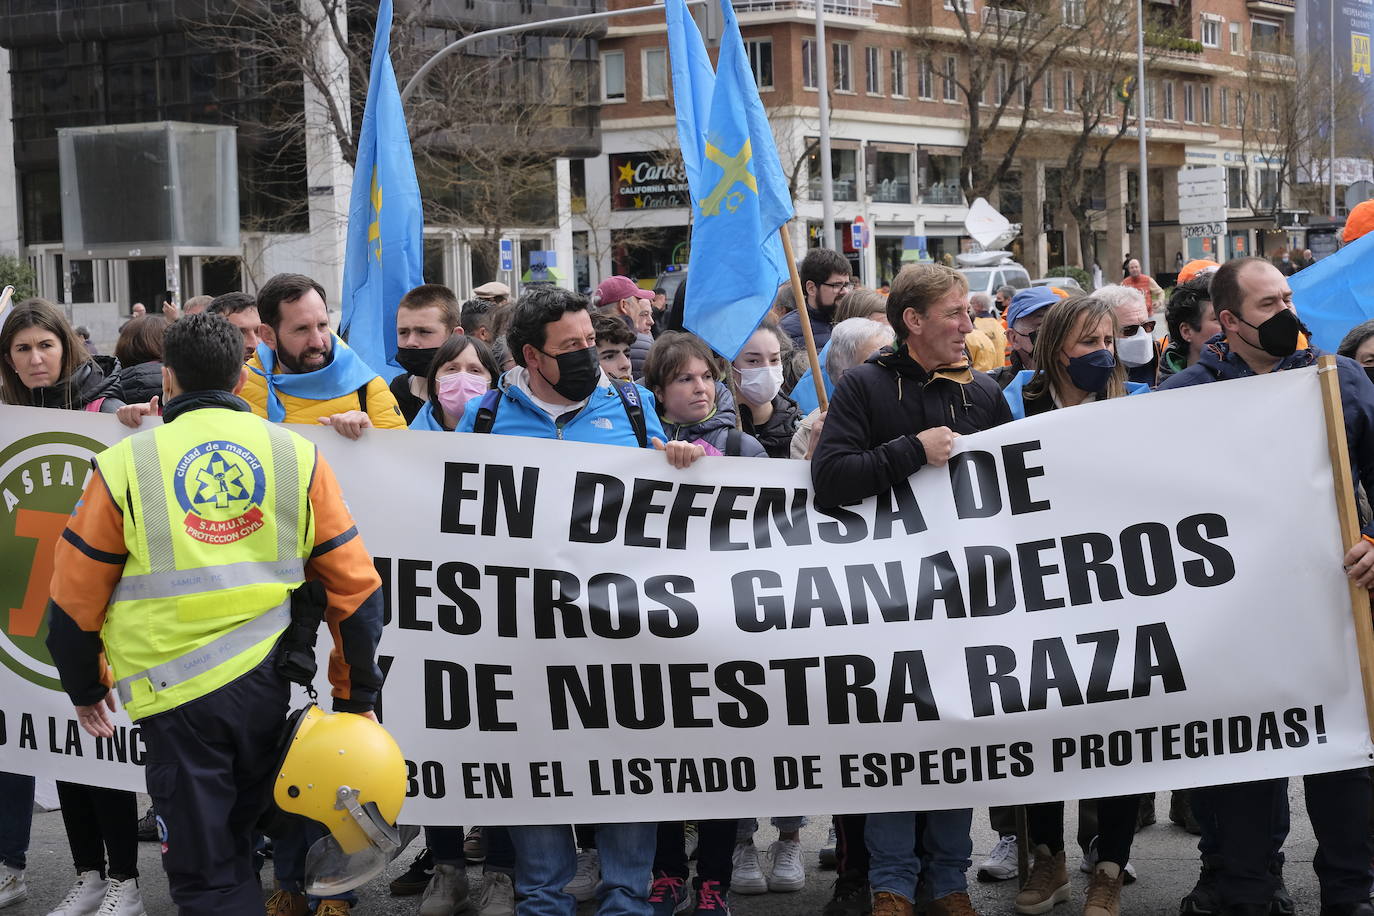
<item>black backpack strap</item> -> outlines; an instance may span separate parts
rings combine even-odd
[[[494,387],[483,394],[475,416],[473,432],[478,433],[490,433],[493,427],[502,392]]]
[[[634,383],[611,378],[611,383],[616,390],[622,402],[636,436],[640,449],[649,447],[646,420],[638,387]]]
[[[368,401],[367,390],[370,384],[370,382],[357,389],[357,396],[359,404],[359,408],[364,414],[368,414]]]
[[[728,430],[726,442],[725,455],[728,456],[737,457],[741,455],[742,432],[738,428],[732,427]]]

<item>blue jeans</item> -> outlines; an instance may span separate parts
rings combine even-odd
[[[864,837],[870,855],[869,878],[872,891],[893,893],[914,903],[917,879],[923,868],[934,900],[967,890],[965,871],[971,866],[972,843],[970,832],[972,815],[971,808],[920,813],[910,812],[868,814]],[[914,854],[918,825],[924,820],[922,839],[926,857],[924,863]]]
[[[517,905],[517,916],[575,916],[577,901],[563,890],[576,874],[576,845],[569,825],[509,827],[509,833],[516,851],[515,888],[518,897],[525,897]],[[597,890],[598,916],[652,916],[647,899],[656,844],[657,825],[653,823],[596,824],[596,841],[600,860],[601,882]]]
[[[26,855],[29,844],[34,803],[35,777],[8,773],[0,773],[0,864],[19,870],[26,869]]]
[[[781,833],[800,830],[805,825],[807,820],[805,816],[786,816],[770,818],[771,825]],[[737,843],[748,843],[760,827],[757,818],[741,818],[738,823],[736,839]]]

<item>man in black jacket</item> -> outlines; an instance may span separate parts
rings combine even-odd
[[[970,368],[963,340],[972,328],[967,306],[968,285],[960,273],[940,264],[914,264],[903,269],[893,281],[885,310],[898,342],[845,373],[835,390],[812,464],[816,503],[826,508],[855,502],[883,493],[927,465],[945,466],[957,436],[991,428],[1012,419],[1009,407],[994,379]],[[933,916],[972,913],[964,873],[971,862],[970,809],[927,813],[924,836],[926,862],[915,858],[916,815],[913,811],[881,814],[844,816],[841,833],[851,839],[840,857],[841,880],[853,881],[866,870],[873,893],[873,916],[912,916],[917,876],[922,869],[935,897],[927,911]],[[866,868],[861,861],[865,845],[870,860]]]

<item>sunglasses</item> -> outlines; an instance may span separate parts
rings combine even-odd
[[[1123,339],[1133,337],[1143,328],[1148,333],[1152,334],[1156,325],[1156,320],[1149,320],[1139,324],[1135,324],[1122,327],[1119,337]]]

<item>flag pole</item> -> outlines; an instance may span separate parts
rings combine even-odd
[[[822,376],[810,318],[788,233],[788,222],[782,225],[779,230],[782,247],[785,254],[790,276],[794,300],[797,308],[801,313],[801,324],[819,407],[823,411],[828,409],[828,401]]]
[[[1348,550],[1361,539],[1344,419],[1341,406],[1336,358],[1325,354],[1318,359],[1318,373],[1328,437],[1328,445],[1343,549]],[[1355,629],[1357,647],[1370,734],[1374,737],[1374,626],[1371,622],[1370,593],[1351,579],[1347,579]]]

